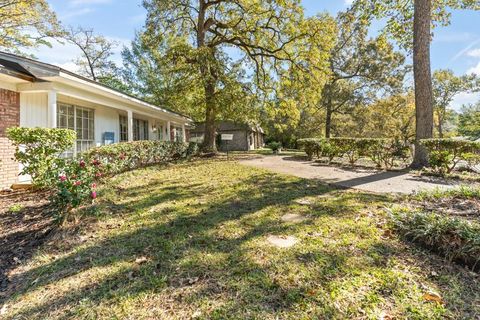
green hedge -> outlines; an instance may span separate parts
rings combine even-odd
[[[427,248],[431,249],[453,261],[459,261],[475,269],[479,270],[480,254],[480,225],[463,220],[433,213],[416,212],[412,212],[408,209],[398,209],[391,212],[393,227],[400,235],[411,241],[418,243]]]
[[[395,159],[405,159],[408,155],[408,147],[393,139],[359,138],[314,138],[298,139],[297,144],[306,152],[309,159],[318,158],[327,158],[329,163],[336,157],[345,157],[352,166],[362,157],[367,157],[376,163],[378,167],[383,167],[387,169],[393,167]]]
[[[480,164],[480,143],[466,140],[444,139],[425,139],[420,141],[427,149],[429,156],[429,163],[434,171],[440,174],[450,173],[456,168],[459,162],[464,161],[470,166],[474,166]]]
[[[196,143],[169,142],[161,141],[152,141],[147,140],[143,141],[124,142],[93,148],[80,155],[82,158],[92,163],[99,163],[102,167],[101,173],[105,175],[110,175],[152,164],[164,163],[176,160],[188,158],[194,155],[198,152],[198,147]]]

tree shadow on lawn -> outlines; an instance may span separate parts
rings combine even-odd
[[[436,184],[440,186],[452,185],[453,180],[439,177],[426,176],[424,175],[420,176],[411,174],[409,168],[394,170],[390,170],[386,171],[382,169],[359,165],[352,166],[338,163],[329,164],[324,162],[314,161],[308,161],[310,160],[296,157],[284,157],[283,160],[297,162],[302,162],[306,165],[313,167],[333,168],[348,172],[358,173],[362,174],[369,173],[369,175],[362,176],[346,180],[342,180],[335,178],[325,180],[329,183],[338,184],[342,187],[353,187],[368,183],[380,181],[402,176],[407,176],[406,180]]]
[[[52,209],[46,199],[47,195],[43,193],[37,192],[14,192],[6,196],[2,196],[0,210],[0,302],[5,293],[12,285],[7,274],[20,263],[30,259],[34,251],[44,243],[55,226],[51,213]],[[12,205],[20,205],[19,210],[13,212],[8,209]]]
[[[286,180],[280,176],[264,173],[247,179],[235,181],[236,186],[245,186],[228,194],[224,198],[205,204],[203,209],[193,215],[189,205],[172,212],[155,210],[148,213],[151,224],[107,238],[40,267],[36,267],[18,276],[33,282],[16,295],[21,296],[37,290],[54,290],[53,284],[100,268],[112,268],[104,278],[92,280],[88,277],[82,280],[81,285],[64,292],[50,293],[50,297],[39,303],[20,311],[16,315],[28,318],[43,317],[53,313],[60,318],[69,318],[80,308],[92,308],[100,303],[114,303],[122,297],[134,297],[144,293],[166,294],[168,298],[165,303],[176,303],[171,312],[183,312],[185,316],[190,316],[201,301],[224,301],[217,314],[226,317],[250,310],[266,313],[286,312],[307,301],[320,303],[323,317],[333,316],[336,312],[332,301],[319,299],[310,292],[315,283],[325,286],[341,277],[341,271],[350,262],[349,257],[344,253],[326,248],[315,247],[306,252],[301,248],[283,251],[281,256],[290,256],[297,261],[311,265],[313,270],[308,282],[302,283],[291,283],[287,262],[263,261],[251,253],[250,241],[262,241],[268,234],[291,234],[304,229],[312,228],[309,220],[295,224],[286,224],[266,213],[258,220],[259,212],[273,206],[281,206],[287,209],[299,198],[325,196],[332,190],[308,180]],[[148,209],[164,201],[177,202],[192,198],[192,202],[203,185],[197,184],[180,183],[173,187],[144,186],[148,194],[143,198],[134,200],[125,204],[131,210],[140,211]],[[352,214],[356,209],[338,205],[338,210],[327,210],[325,206],[310,206],[312,216],[334,216],[340,219],[343,215]],[[237,221],[243,227],[237,232],[222,234],[223,225]],[[126,189],[123,193],[137,196],[142,186]],[[267,253],[277,249],[266,246],[263,250]],[[375,241],[372,245],[373,251],[379,243]],[[373,196],[373,202],[382,196]]]

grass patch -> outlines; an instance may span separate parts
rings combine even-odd
[[[434,201],[440,199],[450,198],[471,199],[480,199],[480,188],[472,186],[465,185],[456,188],[448,189],[437,189],[430,191],[423,191],[416,194],[412,199],[419,200],[425,200]]]
[[[377,319],[381,317],[417,319],[474,318],[480,314],[478,281],[475,276],[453,265],[445,264],[436,256],[408,246],[391,234],[383,207],[395,199],[385,196],[336,190],[312,181],[243,166],[231,161],[203,160],[191,163],[146,168],[118,175],[100,190],[97,216],[83,221],[77,229],[45,245],[29,263],[16,270],[12,275],[22,286],[6,300],[2,317],[6,319],[22,318],[27,319],[189,319]],[[269,244],[267,238],[271,235],[295,237],[299,241],[291,248],[278,248]],[[439,292],[444,303],[429,302],[424,297],[428,291]],[[287,214],[296,214],[306,218],[295,222],[283,222],[282,217]]]
[[[12,205],[8,208],[8,212],[13,213],[18,213],[23,210],[24,207],[23,204],[17,203]]]

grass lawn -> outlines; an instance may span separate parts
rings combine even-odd
[[[383,196],[336,190],[308,180],[276,174],[226,161],[203,160],[195,162],[137,170],[117,176],[102,188],[95,214],[83,217],[77,226],[66,228],[42,247],[30,262],[15,271],[14,277],[24,285],[17,294],[7,299],[2,315],[4,319],[261,319],[451,319],[476,319],[480,314],[480,293],[478,276],[398,239],[388,228],[383,207],[396,200]],[[298,242],[291,248],[277,248],[266,240],[272,235],[297,237]],[[282,217],[287,214],[299,214],[305,219],[294,222],[283,222]],[[442,303],[427,300],[437,294],[442,297]]]

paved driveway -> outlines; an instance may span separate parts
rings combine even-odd
[[[251,159],[240,160],[240,164],[267,169],[275,172],[292,175],[303,178],[312,179],[317,179],[325,183],[341,187],[353,188],[371,192],[384,193],[395,193],[408,194],[423,190],[430,190],[438,188],[443,189],[451,188],[459,184],[457,181],[448,181],[440,178],[432,177],[423,177],[414,175],[407,172],[385,171],[381,171],[373,169],[353,168],[341,168],[311,161],[304,160],[298,157],[286,156],[264,156]]]

